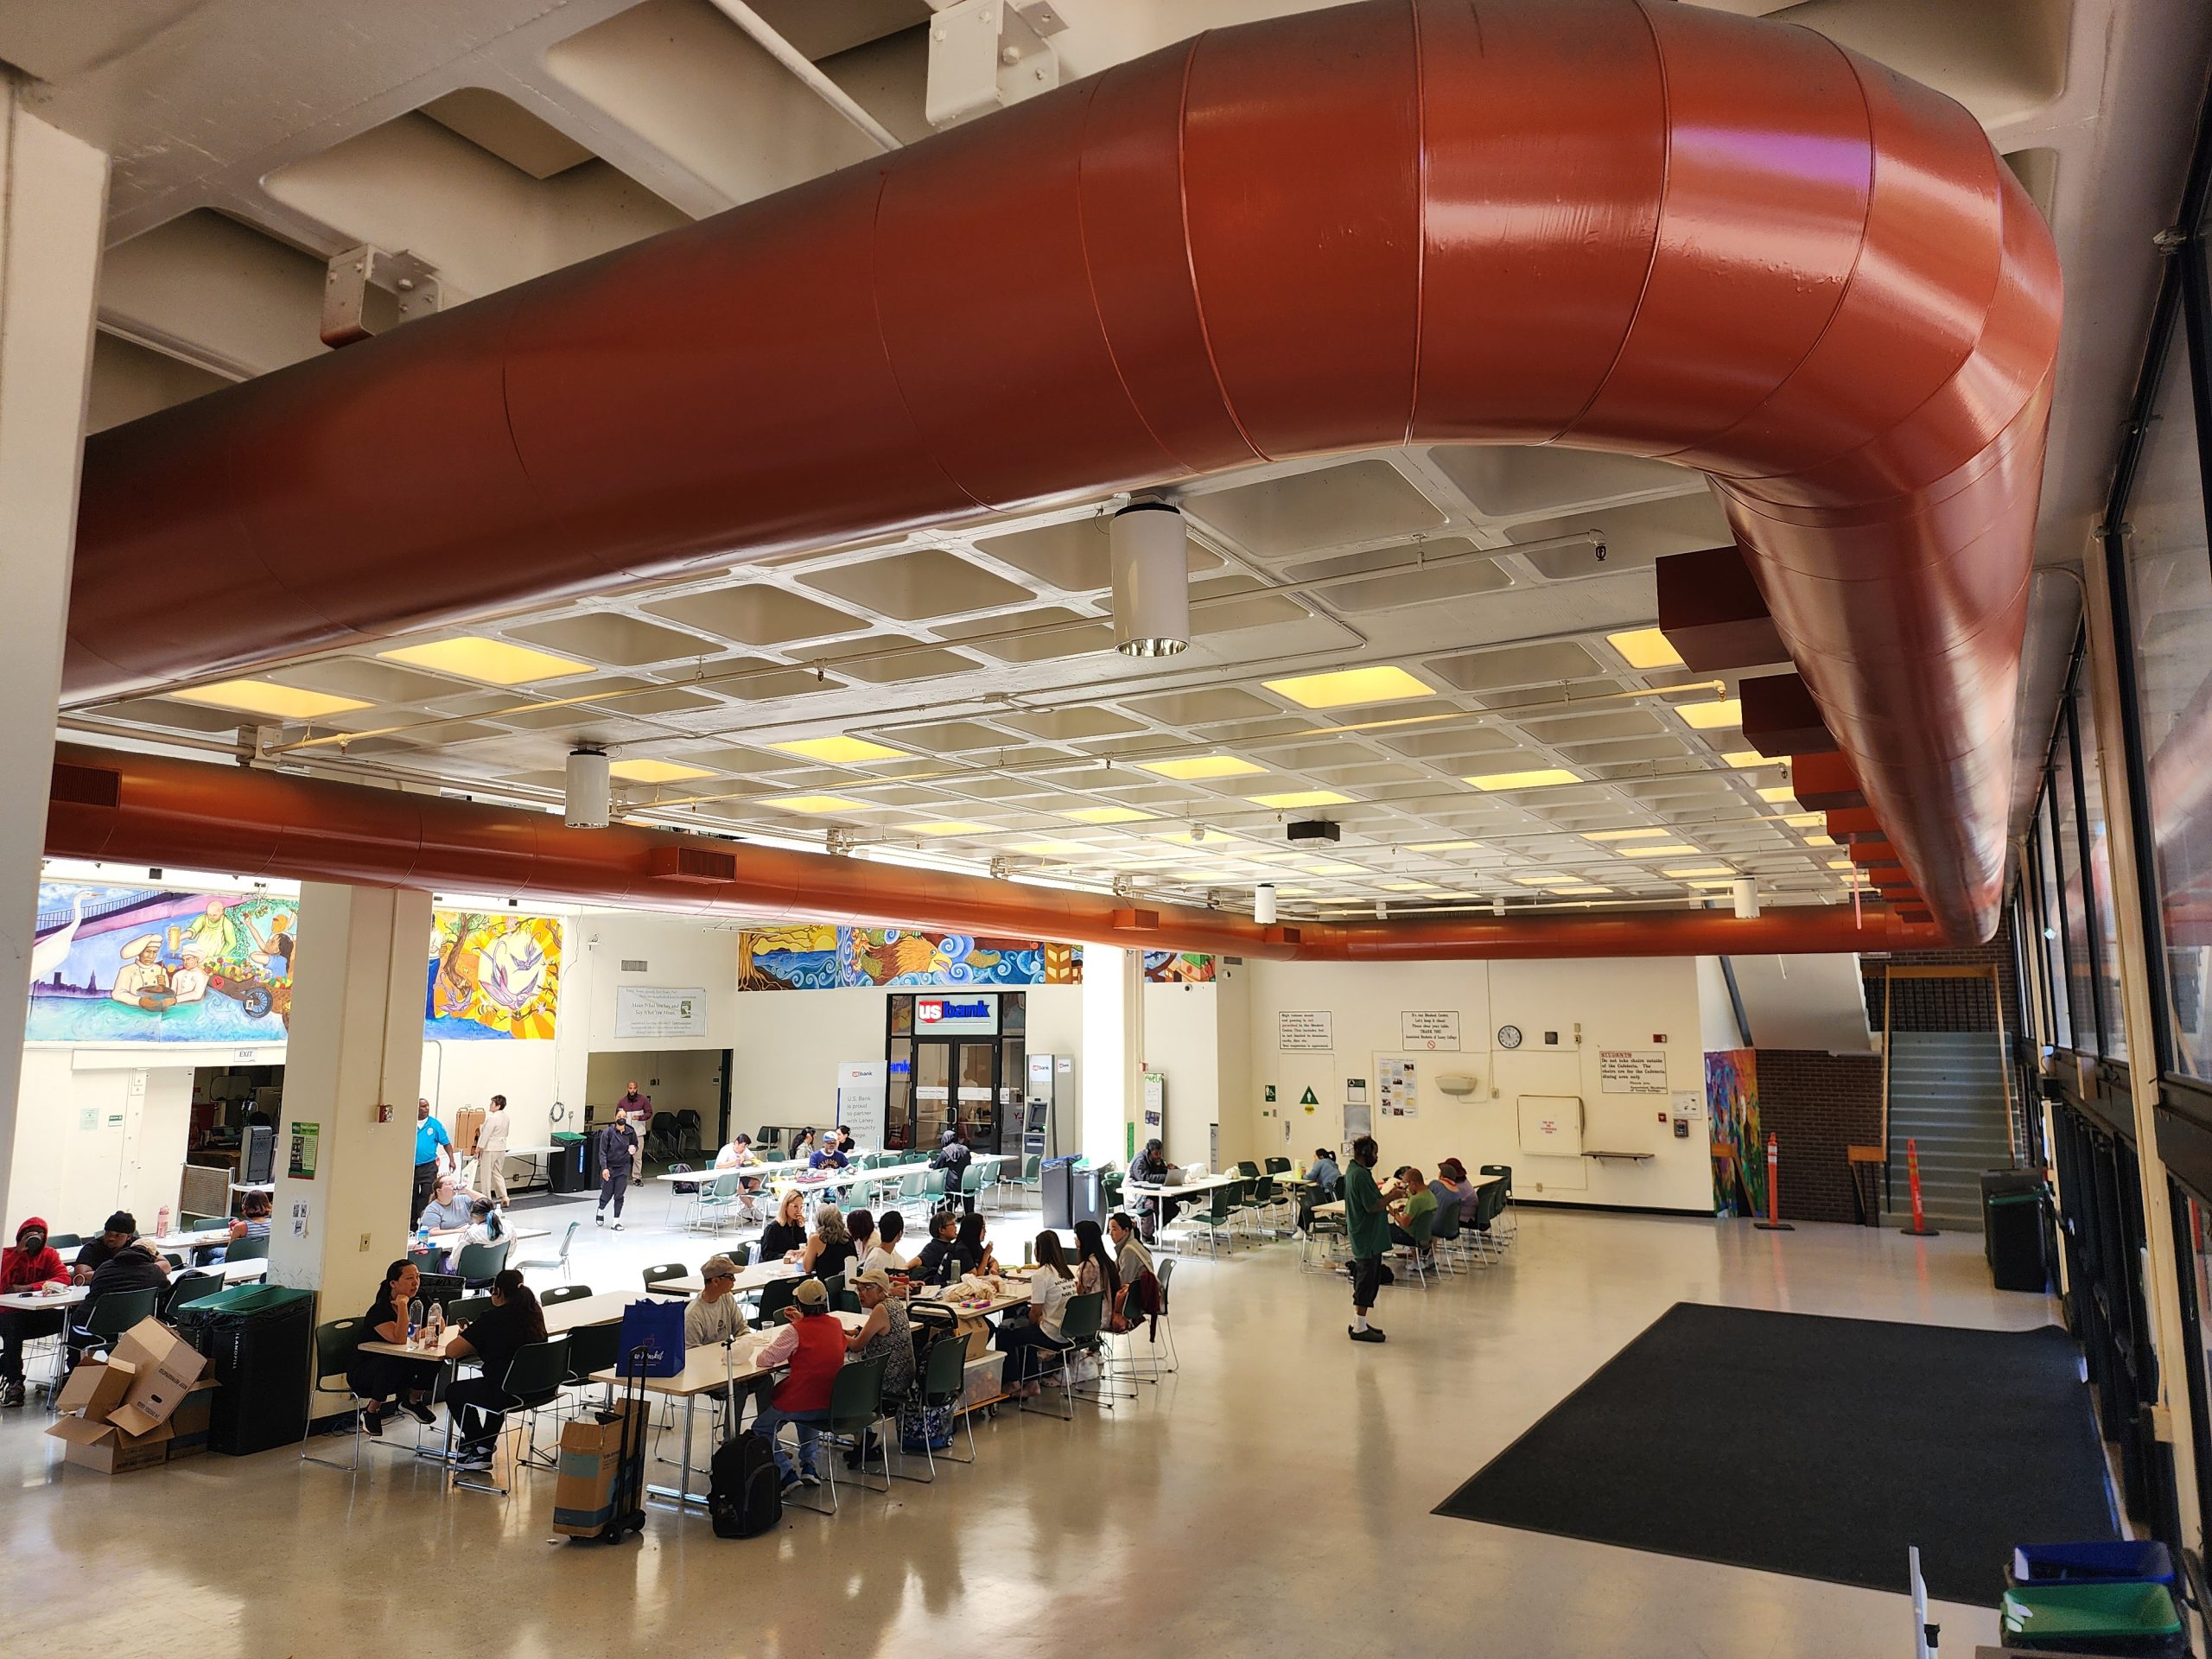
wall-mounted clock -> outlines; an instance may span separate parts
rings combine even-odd
[[[1519,1027],[1510,1024],[1500,1027],[1497,1033],[1497,1041],[1499,1046],[1507,1049],[1517,1049],[1522,1039],[1522,1034]]]

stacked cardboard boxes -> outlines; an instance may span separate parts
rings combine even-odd
[[[66,1442],[65,1461],[111,1475],[152,1466],[205,1450],[213,1382],[204,1378],[210,1362],[159,1320],[149,1317],[124,1335],[105,1361],[86,1360],[73,1372],[54,1404],[59,1415],[48,1433]]]

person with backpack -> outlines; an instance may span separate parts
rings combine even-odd
[[[794,1485],[819,1486],[817,1452],[820,1427],[829,1421],[830,1397],[835,1380],[845,1360],[848,1340],[842,1325],[831,1315],[826,1288],[819,1279],[808,1277],[796,1285],[791,1303],[779,1312],[785,1323],[756,1357],[755,1363],[765,1370],[788,1363],[787,1372],[755,1421],[754,1431],[768,1440],[785,1491]],[[796,1468],[777,1437],[786,1421],[796,1426],[798,1462]]]
[[[972,1151],[960,1136],[956,1128],[949,1127],[942,1132],[939,1147],[928,1160],[931,1166],[943,1171],[944,1192],[948,1204],[956,1193],[960,1196],[963,1211],[970,1215],[975,1211],[974,1195],[964,1192],[964,1178],[973,1156]]]

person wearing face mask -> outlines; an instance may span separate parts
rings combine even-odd
[[[0,1251],[0,1294],[33,1293],[67,1288],[70,1276],[58,1253],[48,1243],[49,1230],[44,1218],[31,1216],[17,1228],[15,1244]],[[26,1402],[22,1352],[27,1339],[60,1333],[64,1325],[64,1312],[59,1308],[30,1310],[0,1309],[0,1407],[21,1407]]]

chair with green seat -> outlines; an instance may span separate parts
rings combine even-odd
[[[945,1171],[941,1168],[928,1170],[923,1177],[923,1197],[931,1209],[936,1208],[945,1197]]]
[[[76,1249],[81,1243],[80,1236],[72,1233],[49,1235],[48,1242],[49,1247],[59,1252]]]
[[[737,1207],[741,1200],[741,1176],[736,1171],[718,1173],[702,1185],[695,1193],[686,1224],[687,1227],[696,1228],[703,1223],[711,1225],[728,1217]]]
[[[820,1281],[823,1287],[830,1305],[833,1308],[839,1306],[839,1300],[847,1289],[847,1277],[845,1274],[840,1273],[820,1277]]]
[[[1061,1327],[1062,1348],[1039,1351],[1038,1376],[1041,1380],[1058,1375],[1065,1411],[1059,1414],[1065,1421],[1071,1421],[1078,1386],[1069,1380],[1069,1360],[1077,1352],[1096,1352],[1103,1319],[1103,1294],[1096,1292],[1071,1297],[1063,1312]],[[1109,1410],[1112,1403],[1102,1394],[1096,1396],[1084,1396]],[[1030,1410],[1030,1402],[1024,1401],[1021,1408]]]
[[[842,1367],[833,1382],[826,1421],[820,1426],[821,1444],[825,1450],[835,1440],[849,1438],[856,1446],[864,1445],[867,1433],[887,1415],[882,1391],[888,1356],[880,1355],[851,1360]],[[826,1479],[830,1504],[825,1512],[835,1516],[838,1511],[836,1471],[842,1459],[832,1452],[820,1457],[819,1464]],[[877,1490],[869,1484],[863,1462],[861,1483],[865,1489],[888,1491],[891,1486],[888,1457],[888,1435],[878,1438],[883,1458],[884,1486]],[[793,1507],[793,1496],[800,1488],[793,1488],[785,1495],[785,1508]]]
[[[1256,1178],[1262,1173],[1257,1161],[1249,1160],[1239,1160],[1234,1169],[1239,1176],[1248,1179]]]
[[[684,1278],[690,1270],[682,1262],[670,1262],[648,1267],[642,1270],[644,1288],[648,1294],[682,1295],[687,1294],[676,1289],[658,1290],[659,1287],[670,1281]]]
[[[535,1444],[537,1412],[557,1400],[567,1376],[569,1336],[563,1334],[524,1346],[514,1354],[501,1384],[505,1395],[504,1410],[526,1413],[524,1448],[517,1457],[517,1467],[558,1468],[557,1459],[537,1454]],[[457,1471],[452,1478],[455,1486],[505,1496],[510,1488],[496,1484],[487,1470],[478,1479],[469,1471]]]
[[[1440,1195],[1431,1222],[1430,1236],[1439,1272],[1447,1274],[1459,1270],[1454,1265],[1460,1258],[1465,1247],[1460,1219],[1461,1209],[1457,1198]]]
[[[161,1315],[166,1319],[178,1308],[220,1293],[226,1287],[226,1281],[222,1274],[188,1271],[176,1275],[172,1281],[166,1295],[161,1299]]]
[[[963,1172],[959,1190],[964,1206],[980,1198],[982,1186],[982,1170],[980,1161],[971,1160]]]
[[[111,1291],[81,1304],[79,1316],[66,1332],[70,1367],[95,1349],[104,1355],[133,1326],[154,1315],[163,1291],[156,1287],[140,1290]]]
[[[783,1309],[792,1303],[798,1280],[794,1278],[772,1280],[760,1288],[758,1311],[751,1322],[755,1329],[772,1328],[779,1322],[778,1316]]]
[[[1268,1156],[1263,1160],[1263,1173],[1272,1175],[1281,1175],[1288,1173],[1291,1168],[1291,1161],[1288,1158],[1281,1156]]]
[[[1487,1261],[1502,1255],[1503,1247],[1495,1225],[1506,1205],[1510,1192],[1510,1182],[1497,1182],[1478,1188],[1476,1210],[1471,1226],[1475,1244]]]
[[[957,1408],[964,1394],[968,1345],[967,1340],[948,1332],[933,1341],[925,1351],[919,1383],[925,1413]],[[977,1460],[970,1413],[959,1414],[967,1433],[969,1452],[966,1458],[952,1458],[948,1447],[948,1461],[972,1464]],[[935,1455],[925,1432],[924,1436],[925,1459],[930,1471],[928,1477],[900,1476],[910,1480],[934,1482],[936,1475]]]
[[[620,1357],[620,1327],[619,1322],[576,1326],[568,1332],[569,1344],[563,1388],[585,1389],[595,1386],[592,1379],[596,1372],[615,1369]],[[613,1384],[607,1384],[607,1397],[611,1403]]]
[[[834,1301],[835,1311],[840,1313],[860,1313],[862,1310],[856,1291],[848,1288],[842,1288],[836,1293]]]
[[[1024,1157],[1020,1175],[1012,1183],[1032,1192],[1041,1192],[1041,1154],[1029,1154]]]
[[[554,1257],[522,1260],[512,1264],[524,1273],[532,1268],[558,1268],[564,1281],[569,1278],[571,1270],[570,1255],[581,1225],[580,1221],[571,1221],[567,1225],[560,1245]]]
[[[226,1261],[266,1260],[270,1256],[270,1236],[265,1234],[257,1236],[242,1237],[230,1242],[226,1253]]]
[[[1109,1169],[1101,1174],[1101,1192],[1103,1207],[1109,1214],[1119,1209],[1125,1179],[1125,1173],[1116,1169]]]
[[[498,1274],[505,1269],[512,1243],[512,1238],[504,1238],[495,1243],[466,1244],[461,1249],[454,1271],[467,1289],[487,1287]]]
[[[1405,1264],[1427,1288],[1429,1274],[1435,1270],[1433,1262],[1433,1230],[1437,1211],[1413,1217],[1412,1225],[1403,1230],[1414,1239],[1412,1259]]]
[[[916,1211],[926,1211],[925,1190],[927,1173],[917,1171],[901,1177],[896,1197],[896,1206],[911,1224],[918,1221],[919,1217],[912,1212]]]
[[[492,1298],[486,1294],[458,1298],[446,1304],[443,1316],[445,1324],[449,1326],[465,1325],[482,1315],[493,1306]]]
[[[1263,1174],[1241,1184],[1243,1196],[1237,1207],[1237,1213],[1248,1218],[1256,1227],[1265,1223],[1269,1213],[1281,1200],[1278,1190],[1272,1177]]]
[[[426,1275],[442,1273],[444,1251],[442,1247],[433,1244],[410,1245],[405,1259],[417,1268],[419,1274]]]
[[[368,1329],[364,1319],[347,1317],[318,1325],[315,1335],[315,1363],[308,1421],[302,1433],[301,1459],[350,1471],[358,1471],[363,1435],[362,1402],[353,1391],[348,1376],[357,1347]],[[353,1415],[352,1458],[346,1463],[315,1456],[306,1448],[314,1432],[314,1399],[313,1395],[341,1397]]]
[[[1505,1224],[1491,1242],[1510,1243],[1517,1230],[1517,1221],[1513,1214],[1513,1173],[1511,1166],[1502,1164],[1484,1164],[1478,1166],[1478,1174],[1500,1176],[1499,1216]]]
[[[550,1288],[539,1296],[540,1306],[551,1306],[564,1302],[588,1298],[594,1294],[589,1287],[578,1285],[564,1285]]]
[[[1217,1253],[1221,1242],[1227,1237],[1233,1247],[1233,1218],[1245,1186],[1243,1182],[1230,1182],[1209,1191],[1206,1196],[1206,1208],[1185,1211],[1184,1218],[1205,1228],[1210,1253]]]

